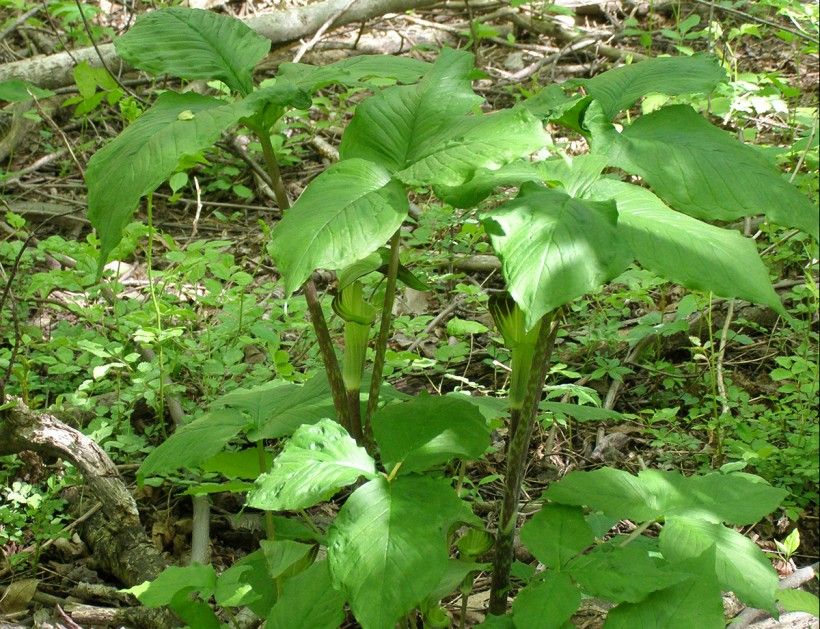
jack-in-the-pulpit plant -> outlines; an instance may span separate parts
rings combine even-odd
[[[784,494],[756,477],[728,470],[688,478],[677,473],[646,470],[636,476],[612,469],[570,473],[543,494],[543,508],[521,528],[521,539],[543,566],[517,593],[509,579],[519,500],[529,443],[564,305],[604,285],[635,263],[683,286],[783,309],[752,240],[704,221],[729,221],[752,214],[818,236],[817,209],[758,154],[718,128],[688,105],[668,105],[626,124],[613,121],[649,92],[673,96],[709,92],[726,77],[712,57],[659,58],[618,68],[597,77],[551,86],[512,108],[487,114],[471,86],[474,59],[465,51],[444,49],[432,65],[403,58],[358,57],[324,67],[284,64],[275,80],[256,88],[251,71],[269,45],[237,20],[197,10],[174,8],[151,12],[115,44],[128,63],[156,75],[223,81],[230,97],[165,91],[144,114],[93,157],[87,169],[90,217],[100,236],[102,267],[140,201],[176,171],[182,157],[207,149],[232,125],[244,125],[258,136],[283,216],[273,228],[269,248],[288,296],[304,288],[327,372],[302,386],[281,382],[225,395],[154,451],[141,466],[140,478],[197,466],[230,443],[251,441],[263,452],[267,439],[286,438],[271,467],[261,455],[260,475],[248,489],[247,505],[270,512],[268,538],[259,549],[218,576],[211,566],[171,567],[154,582],[132,589],[147,606],[169,605],[193,627],[219,627],[210,597],[223,609],[246,607],[273,627],[338,628],[349,609],[364,629],[391,629],[404,618],[420,612],[429,626],[450,626],[440,600],[456,592],[469,593],[475,574],[493,572],[487,626],[541,629],[567,625],[585,595],[611,601],[606,627],[723,627],[721,591],[731,591],[748,604],[775,612],[777,577],[761,550],[731,527],[753,523],[777,507]],[[411,282],[401,264],[401,229],[408,215],[408,192],[430,188],[441,200],[459,208],[480,207],[484,228],[501,263],[507,294],[491,298],[490,311],[512,356],[504,488],[491,552],[483,523],[457,493],[449,472],[460,462],[480,459],[490,446],[490,425],[473,399],[462,396],[405,396],[384,384],[382,374],[397,280]],[[341,140],[339,161],[312,180],[290,208],[270,140],[271,129],[288,107],[308,108],[313,92],[333,82],[362,85],[372,76],[396,80],[360,103]],[[338,359],[310,276],[319,268],[335,271],[340,279],[332,308],[345,322],[343,357]],[[585,136],[591,149],[585,156],[532,159],[549,145],[545,122],[566,126]],[[337,496],[347,493],[327,531],[286,517]],[[383,302],[371,303],[360,281],[373,271],[386,275]],[[498,205],[481,203],[499,188],[518,188],[518,195]],[[639,524],[628,537],[608,533],[623,518]],[[372,342],[374,364],[365,363]],[[639,177],[625,182],[619,172]]]

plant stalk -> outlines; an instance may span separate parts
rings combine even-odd
[[[518,425],[513,433],[511,428],[506,462],[505,486],[495,546],[489,608],[489,613],[502,616],[506,611],[511,569],[514,554],[513,542],[518,513],[518,505],[531,435],[558,328],[558,316],[547,314],[542,321],[533,356],[533,364],[530,372],[526,395],[520,413]]]
[[[346,430],[351,431],[351,423],[348,411],[348,402],[342,375],[315,285],[312,279],[308,279],[303,286],[303,290],[314,329],[328,380],[331,389],[334,407],[339,422]],[[268,172],[277,201],[283,211],[290,209],[290,202],[283,184],[280,169],[270,139],[268,132],[254,129],[261,145]]]
[[[373,366],[367,407],[364,422],[365,436],[368,442],[372,442],[372,432],[371,421],[378,404],[387,347],[392,319],[392,312],[396,294],[398,267],[399,269],[400,228],[393,235],[390,242],[390,252],[384,300],[378,336],[376,341],[374,362]]]
[[[258,457],[259,475],[269,472],[265,455],[265,449],[263,441],[261,439],[256,441],[256,448]],[[264,519],[265,531],[267,539],[271,541],[275,540],[275,526],[273,518],[273,513],[269,510],[264,510]]]

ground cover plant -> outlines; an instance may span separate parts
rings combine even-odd
[[[99,238],[85,249],[85,279],[119,291],[106,266],[146,238],[151,308],[131,321],[134,339],[156,350],[149,368],[123,344],[84,343],[97,358],[95,380],[121,373],[145,381],[160,418],[179,389],[167,377],[185,357],[175,340],[184,335],[187,313],[164,302],[152,273],[157,230],[153,195],[238,124],[258,140],[281,218],[263,227],[280,280],[280,311],[308,312],[321,366],[309,380],[296,375],[285,351],[274,371],[259,371],[241,387],[220,395],[225,380],[203,378],[203,404],[171,434],[145,433],[162,442],[139,463],[137,482],[151,486],[170,478],[198,498],[223,491],[244,495],[246,506],[263,511],[266,538],[257,549],[220,573],[211,565],[176,566],[129,590],[147,607],[169,607],[191,627],[237,625],[244,609],[273,626],[338,627],[348,610],[363,628],[451,624],[442,600],[459,592],[465,602],[479,573],[491,574],[486,627],[566,627],[586,597],[607,601],[606,627],[724,626],[721,592],[732,591],[744,604],[776,614],[779,608],[814,611],[817,600],[802,592],[778,589],[778,575],[761,549],[733,527],[753,525],[778,508],[789,493],[742,469],[759,454],[726,463],[728,453],[744,452],[744,436],[729,432],[725,408],[706,419],[715,470],[688,475],[668,469],[574,471],[551,483],[522,527],[520,505],[531,440],[539,415],[583,421],[621,419],[612,409],[569,403],[564,389],[542,400],[547,375],[568,370],[551,362],[574,306],[628,271],[646,271],[689,290],[767,306],[797,329],[802,325],[782,304],[753,240],[707,221],[726,223],[754,215],[799,232],[806,249],[816,250],[819,217],[812,201],[778,172],[769,158],[713,125],[691,105],[726,84],[727,74],[714,56],[664,57],[634,63],[590,77],[547,86],[514,106],[487,113],[472,86],[478,75],[472,53],[444,48],[430,64],[399,57],[363,56],[329,65],[283,64],[274,79],[254,85],[252,69],[268,53],[268,43],[239,21],[205,11],[172,7],[151,12],[115,43],[119,55],[134,67],[158,76],[219,82],[220,97],[166,90],[117,137],[97,152],[85,168],[90,220]],[[477,303],[496,330],[497,351],[510,362],[505,399],[463,394],[411,395],[392,387],[385,378],[398,284],[426,293],[438,289],[401,262],[411,199],[423,195],[474,215],[501,264],[502,284]],[[379,87],[358,103],[341,137],[338,160],[314,177],[291,207],[272,140],[287,110],[309,110],[315,92],[330,85],[369,89]],[[266,331],[260,305],[244,294],[254,279],[213,245],[168,256],[186,281],[212,270],[236,291],[226,331],[214,330],[214,376],[240,361],[234,343],[249,331],[281,352],[280,332]],[[465,466],[500,456],[501,499],[491,527],[476,515],[463,483]],[[816,380],[807,359],[780,357],[775,377],[805,414]],[[331,310],[341,322],[341,360],[313,276],[319,270],[336,272]],[[575,155],[556,155],[549,128],[578,132],[588,150]],[[601,357],[589,378],[622,378],[630,369]],[[646,96],[661,94],[670,101],[642,115],[621,116]],[[513,560],[518,529],[522,545],[538,562],[539,570],[523,570]],[[692,353],[718,369],[716,344],[692,339]],[[330,500],[342,506],[320,527],[305,511]],[[641,322],[654,333],[689,331],[684,319]],[[133,455],[149,449],[143,438],[118,438],[115,447]],[[464,320],[451,331],[468,336],[490,327]],[[133,213],[144,198],[148,227],[132,228]],[[719,390],[710,403],[749,405]],[[449,229],[463,229],[459,212],[445,214]],[[616,526],[625,519],[636,524],[627,534]],[[797,450],[810,438],[801,426]],[[228,294],[217,282],[210,297]]]

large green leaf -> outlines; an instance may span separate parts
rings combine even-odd
[[[194,467],[209,459],[222,450],[226,445],[249,425],[250,421],[235,409],[216,409],[208,412],[180,428],[147,456],[137,472],[138,479],[158,473],[166,473],[177,469]]]
[[[633,545],[622,547],[611,544],[600,545],[588,553],[575,558],[566,566],[566,570],[587,594],[603,598],[615,602],[638,602],[652,592],[662,589],[679,582],[691,576],[684,572],[674,571],[657,559],[650,556],[646,549]]]
[[[248,496],[248,505],[267,510],[295,510],[310,507],[335,494],[340,488],[353,483],[361,477],[372,478],[376,475],[375,463],[363,448],[359,447],[356,443],[338,423],[329,419],[324,419],[313,425],[303,426],[297,430],[276,459],[270,472],[260,476]]]
[[[342,593],[333,587],[327,561],[318,561],[300,573],[286,580],[282,589],[282,594],[267,616],[266,629],[292,629],[296,626],[314,629],[337,629],[344,621],[344,609],[345,599]]]
[[[649,190],[631,184],[610,179],[601,179],[592,185],[586,196],[599,201],[613,199],[617,204],[619,217],[618,231],[642,266],[690,289],[709,291],[723,297],[736,297],[767,305],[782,313],[783,307],[769,280],[767,269],[759,257],[753,241],[732,230],[721,229],[671,209]]]
[[[259,617],[265,616],[277,598],[276,585],[267,568],[267,562],[264,552],[260,549],[245,556],[219,575],[214,594],[217,604],[223,607],[235,607],[246,606]]]
[[[595,538],[594,533],[584,519],[583,511],[579,508],[556,504],[547,504],[521,528],[521,540],[539,561],[548,568],[559,570],[571,559],[593,543]]]
[[[714,562],[715,553],[714,548],[708,548],[696,554],[694,560],[687,562],[684,567],[695,575],[671,586],[651,593],[642,601],[635,603],[623,603],[609,612],[604,627],[608,629],[690,629],[694,627],[706,629],[722,629],[725,625],[720,589],[711,566]],[[621,574],[614,579],[622,579]]]
[[[468,401],[455,397],[422,395],[400,404],[391,404],[378,411],[373,418],[373,432],[386,468],[390,469],[398,463],[402,463],[401,472],[406,473],[424,470],[449,461],[454,458],[479,459],[490,443],[490,429],[478,409]]]
[[[526,314],[527,324],[530,328],[546,313],[597,288],[623,271],[630,263],[630,256],[618,238],[616,229],[617,213],[614,202],[599,202],[577,199],[557,190],[544,189],[528,183],[516,199],[484,214],[485,227],[502,262],[502,269],[510,294]]]
[[[523,108],[516,108],[485,115],[478,115],[463,119],[457,119],[437,137],[432,138],[423,144],[417,144],[409,154],[408,165],[395,175],[408,185],[433,185],[452,186],[461,184],[473,176],[477,168],[493,169],[520,157],[532,153],[546,145],[547,138],[541,122]]]
[[[164,570],[152,581],[146,581],[125,591],[135,595],[141,603],[147,607],[152,608],[163,606],[171,603],[175,596],[182,593],[198,592],[205,599],[209,598],[216,588],[217,578],[214,568],[210,565],[193,564],[185,567],[170,566]]]
[[[448,565],[447,532],[451,525],[471,517],[464,505],[456,496],[447,480],[415,476],[401,476],[390,483],[383,477],[376,478],[355,491],[341,509],[329,533],[328,557],[335,584],[346,592],[357,619],[364,629],[392,629],[399,618],[423,600],[438,584]]]
[[[473,56],[463,51],[444,49],[420,82],[416,85],[392,87],[381,91],[360,104],[345,132],[340,147],[342,160],[357,157],[383,165],[393,173],[412,164],[424,155],[423,147],[436,143],[454,122],[476,109],[483,99],[471,90],[470,74],[473,68]]]
[[[360,159],[349,159],[334,164],[310,183],[296,202],[273,229],[270,250],[284,278],[285,292],[290,295],[318,268],[341,269],[377,250],[400,226],[408,210],[406,195],[401,184],[392,180],[389,172],[380,165]]]
[[[569,85],[582,85],[588,94],[601,103],[605,116],[609,119],[614,118],[617,113],[630,107],[640,98],[651,93],[674,95],[711,92],[717,85],[725,80],[726,74],[715,57],[703,55],[696,55],[691,57],[658,57],[612,69],[590,79],[570,80]]]
[[[167,74],[185,79],[220,79],[232,89],[244,93],[250,92],[252,81],[252,69],[270,50],[270,41],[257,34],[240,20],[206,10],[172,7],[153,11],[139,17],[135,25],[123,36],[114,40],[117,53],[133,66],[156,75]]]
[[[672,515],[694,517],[717,523],[722,521],[739,524],[753,523],[775,509],[786,495],[784,490],[772,487],[758,477],[745,474],[714,474],[686,477],[677,472],[652,470],[644,470],[636,476],[614,468],[603,468],[588,472],[572,472],[550,487],[545,494],[548,499],[564,504],[589,507],[616,518],[627,518],[642,522]]]
[[[238,389],[217,399],[211,406],[216,407],[229,407],[246,413],[250,420],[247,437],[252,441],[282,437],[291,434],[301,425],[313,423],[323,418],[335,418],[335,412],[329,387],[325,374],[321,372],[302,385],[280,382],[267,383],[251,389]]]
[[[778,577],[771,564],[759,547],[743,535],[718,523],[709,522],[702,519],[683,516],[667,517],[659,539],[661,552],[669,562],[682,562],[699,555],[711,546],[715,547],[715,559],[714,570],[722,589],[732,591],[748,605],[774,612]]]
[[[196,153],[212,145],[225,129],[254,111],[250,103],[225,101],[193,93],[164,92],[157,100],[155,104],[113,140],[96,152],[89,162],[85,175],[88,191],[88,218],[98,232],[101,244],[100,268],[105,263],[107,256],[120,241],[124,227],[128,224],[141,197],[153,191],[174,172],[182,156]]]
[[[581,604],[581,593],[566,574],[551,572],[542,581],[529,584],[519,592],[513,604],[513,623],[517,629],[559,629],[564,626]]]
[[[539,162],[515,161],[494,170],[478,169],[470,180],[459,186],[435,186],[436,194],[444,201],[456,207],[473,207],[492,193],[494,189],[504,186],[517,186],[530,181],[558,183],[566,193],[572,196],[581,196],[599,177],[607,161],[605,156],[586,154],[581,156],[553,158]]]
[[[705,220],[733,220],[747,215],[764,214],[771,221],[786,226],[799,228],[817,238],[820,231],[817,206],[792,185],[755,149],[742,144],[725,132],[715,127],[690,107],[681,105],[666,107],[640,118],[619,133],[601,119],[602,115],[593,102],[585,119],[593,131],[593,149],[606,155],[611,165],[643,177],[658,195],[675,209]]]
[[[415,83],[430,68],[430,64],[412,58],[389,55],[359,55],[321,66],[298,63],[284,63],[279,66],[276,78],[288,80],[310,93],[333,84],[341,84],[349,86],[357,86],[371,79],[393,79],[402,84]]]

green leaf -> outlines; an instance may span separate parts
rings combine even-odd
[[[593,132],[593,150],[607,156],[611,165],[643,177],[660,197],[675,209],[704,220],[732,220],[748,215],[763,214],[774,223],[803,230],[817,239],[820,231],[817,206],[792,185],[755,149],[742,144],[725,132],[715,127],[690,107],[681,105],[666,107],[638,119],[618,134],[606,123],[602,123],[592,104],[587,115]]]
[[[189,593],[182,591],[175,595],[168,605],[181,620],[189,627],[196,627],[199,629],[221,629],[221,625],[218,618],[215,613],[208,604],[200,600],[190,598]]]
[[[483,99],[472,92],[470,76],[473,69],[473,56],[468,53],[445,48],[419,83],[411,86],[397,86],[382,90],[359,105],[342,138],[340,153],[342,159],[360,158],[383,165],[392,172],[402,170],[424,156],[423,148],[438,143],[439,138],[446,133],[454,121],[477,109]]]
[[[137,473],[138,479],[159,473],[166,473],[176,469],[194,467],[218,453],[234,438],[248,426],[249,422],[241,413],[232,409],[218,409],[206,413],[188,424],[181,427],[145,458]]]
[[[690,289],[708,291],[723,297],[736,297],[767,305],[782,313],[783,307],[769,280],[768,271],[759,256],[753,241],[732,230],[721,229],[671,209],[650,191],[628,183],[603,178],[593,184],[587,195],[591,199],[601,201],[612,199],[617,203],[619,217],[618,231],[642,266]]]
[[[614,202],[596,202],[577,199],[557,190],[543,189],[528,183],[516,199],[484,214],[485,228],[502,263],[502,269],[509,292],[527,316],[527,326],[532,327],[545,314],[597,288],[623,271],[630,262],[630,257],[618,239],[616,230],[617,212]]]
[[[775,593],[779,579],[768,559],[756,544],[739,533],[720,524],[706,521],[698,518],[682,516],[667,517],[659,539],[661,552],[669,562],[681,562],[698,556],[711,546],[715,547],[714,571],[722,588],[733,592],[748,605],[775,613]]]
[[[814,615],[815,617],[820,616],[820,602],[817,596],[809,592],[796,589],[784,589],[778,591],[776,597],[778,602],[786,612],[803,612]]]
[[[248,439],[252,441],[276,438],[292,434],[300,425],[313,423],[323,418],[334,418],[335,414],[329,386],[325,374],[321,372],[302,385],[280,382],[272,382],[249,389],[237,389],[215,401],[212,405],[216,407],[227,407],[242,411],[249,417]]]
[[[449,461],[454,458],[479,459],[490,444],[490,429],[478,409],[468,401],[457,397],[421,395],[403,403],[387,405],[373,416],[373,432],[386,468],[391,469],[398,463],[402,464],[401,473],[426,470]]]
[[[560,629],[572,616],[581,604],[581,593],[566,574],[554,572],[549,572],[543,581],[529,584],[518,593],[513,604],[513,623],[517,629],[531,629],[535,627],[542,629]]]
[[[341,269],[373,253],[399,228],[409,208],[402,184],[392,180],[389,172],[381,166],[359,159],[349,159],[334,164],[312,181],[296,202],[273,229],[270,251],[284,279],[286,294],[291,294],[318,268]]]
[[[403,476],[390,483],[383,477],[376,478],[356,490],[342,507],[329,533],[328,558],[335,585],[346,592],[356,617],[364,629],[392,629],[399,618],[425,599],[438,584],[448,565],[447,531],[452,524],[470,518],[471,514],[456,496],[447,480],[415,476]]]
[[[709,93],[720,83],[726,80],[726,74],[715,57],[704,55],[697,55],[689,57],[658,57],[619,67],[602,73],[591,79],[580,79],[568,81],[570,85],[582,85],[588,94],[601,103],[605,116],[611,120],[617,113],[630,107],[639,99],[651,93],[674,95],[697,93]]]
[[[576,557],[566,566],[566,570],[587,594],[616,602],[639,602],[652,592],[666,588],[691,576],[687,573],[671,570],[659,560],[650,556],[646,549],[631,545],[622,547],[609,543],[598,546],[589,553]]]
[[[203,462],[201,467],[204,472],[217,472],[228,478],[254,480],[260,475],[260,468],[259,453],[256,448],[246,448],[238,451],[224,451],[219,453]],[[270,453],[264,452],[265,469],[269,468],[273,458]]]
[[[389,55],[359,55],[321,66],[298,63],[283,63],[278,67],[277,78],[289,80],[311,94],[332,84],[341,84],[349,86],[359,86],[371,79],[394,79],[399,83],[414,83],[430,68],[430,64],[412,58]]]
[[[196,592],[206,599],[212,595],[216,587],[217,581],[216,573],[211,565],[192,564],[184,567],[170,566],[164,570],[152,581],[146,581],[125,591],[134,595],[146,607],[153,608],[168,605],[178,593],[185,593]]]
[[[455,336],[469,336],[477,334],[483,334],[489,331],[485,325],[477,321],[463,319],[456,317],[454,317],[447,321],[446,329],[448,334]]]
[[[457,119],[437,136],[424,143],[416,143],[408,153],[407,166],[395,174],[407,185],[431,185],[452,186],[461,184],[471,178],[478,168],[496,169],[505,163],[534,152],[546,145],[547,137],[541,122],[523,108],[515,108],[484,115],[478,115],[463,119]]]
[[[269,574],[267,561],[264,553],[261,549],[247,555],[235,563],[218,577],[214,594],[216,603],[223,607],[239,607],[246,606],[255,614],[260,617],[264,617],[277,599],[276,585],[274,580]]]
[[[584,154],[580,156],[564,158],[554,158],[539,162],[515,161],[494,170],[478,169],[470,180],[459,186],[435,186],[436,194],[444,201],[456,207],[473,207],[492,193],[494,189],[504,186],[518,186],[529,181],[550,182],[559,184],[569,196],[581,196],[599,176],[606,164],[606,158],[599,155]]]
[[[343,623],[345,598],[343,594],[334,588],[327,562],[321,561],[313,564],[305,570],[285,581],[281,596],[268,615],[265,627],[269,629],[291,629],[295,626],[306,627],[313,629],[336,629]]]
[[[49,90],[40,88],[33,84],[20,79],[9,79],[0,82],[0,101],[13,102],[24,102],[32,99],[32,95],[39,99],[48,98],[56,94]]]
[[[296,574],[312,563],[315,556],[316,547],[311,544],[300,543],[292,540],[263,540],[259,543],[266,560],[267,573],[272,579],[287,578]]]
[[[556,504],[547,504],[521,528],[521,540],[539,561],[549,568],[560,570],[569,560],[594,543],[594,534],[584,519],[583,512],[580,508]]]
[[[695,556],[695,560],[687,563],[687,569],[696,575],[664,589],[651,593],[643,600],[637,603],[624,603],[610,611],[604,624],[605,629],[690,629],[694,627],[706,629],[722,629],[725,625],[720,589],[713,573],[709,569],[714,560],[714,548],[708,548]]]
[[[543,401],[538,404],[540,409],[550,412],[562,417],[569,417],[579,422],[590,421],[623,420],[623,414],[608,409],[591,406],[548,401]]]
[[[355,442],[337,422],[324,418],[316,424],[303,426],[297,430],[276,459],[270,472],[260,476],[248,497],[248,504],[253,507],[272,511],[295,510],[310,507],[330,497],[343,487],[353,483],[360,477],[372,478],[376,476],[375,463],[363,448],[357,446]]]
[[[240,20],[210,11],[177,7],[156,10],[142,15],[125,35],[115,40],[116,52],[131,65],[155,75],[166,74],[189,80],[202,79],[206,80],[219,79],[232,89],[244,93],[250,92],[252,84],[252,70],[258,62],[266,56],[270,48],[270,41],[257,34]]]
[[[684,477],[675,471],[644,470],[635,477],[627,472],[610,468],[603,468],[589,472],[572,472],[546,490],[545,497],[560,503],[579,506],[584,505],[613,517],[630,519],[641,522],[658,519],[663,516],[678,515],[698,518],[713,522],[725,521],[736,524],[754,523],[777,507],[786,495],[784,490],[772,487],[758,477],[742,473],[724,474],[715,473],[703,476]]]
[[[175,171],[181,157],[196,153],[212,145],[225,129],[253,111],[250,103],[232,103],[193,93],[179,94],[171,91],[162,93],[153,106],[113,140],[96,152],[89,162],[85,175],[88,191],[88,218],[97,230],[101,243],[100,269],[104,264],[108,255],[119,242],[124,228],[130,220],[140,198],[156,189]],[[189,112],[193,117],[184,121],[179,117],[182,112]]]
[[[455,591],[463,584],[466,578],[470,574],[491,569],[491,564],[466,561],[462,559],[449,559],[445,571],[436,587],[431,591],[427,597],[427,603],[434,604]]]

